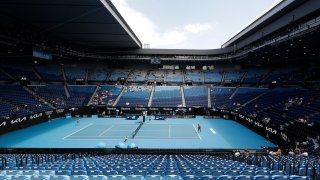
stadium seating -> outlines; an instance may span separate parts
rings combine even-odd
[[[36,70],[40,75],[43,80],[60,81],[62,81],[63,80],[62,69],[60,65],[54,64],[38,64],[36,65],[35,66]]]
[[[81,67],[77,66],[64,66],[64,70],[67,80],[71,80],[73,81],[77,79],[81,79],[85,80],[86,78],[86,72],[87,72],[86,68]]]
[[[86,80],[91,81],[106,81],[109,73],[108,71],[102,68],[89,68],[88,71],[88,79]]]
[[[203,72],[204,76],[204,82],[207,83],[220,83],[222,81],[222,77],[220,72],[210,71],[205,71]]]
[[[182,105],[182,100],[180,87],[178,86],[156,86],[152,102],[152,107],[177,107]]]
[[[174,70],[170,71],[166,71],[166,82],[175,82],[182,83],[183,81],[183,72],[180,70]]]
[[[151,90],[151,86],[131,86],[127,87],[124,93],[121,97],[116,106],[121,107],[147,107],[150,95]]]
[[[197,83],[201,83],[203,82],[203,78],[202,71],[194,70],[187,70],[185,73],[185,81],[189,81],[187,80]]]
[[[92,102],[91,100],[91,105],[113,105],[113,104],[120,93],[122,88],[119,86],[99,86],[93,97]]]
[[[194,106],[208,107],[208,87],[206,86],[184,86],[184,90],[186,105],[187,107]]]
[[[236,157],[240,160],[239,161],[229,160],[225,156],[219,157],[193,154],[187,155],[146,155],[142,154],[138,155],[122,154],[98,155],[78,156],[74,158],[62,155],[44,155],[29,154],[25,155],[26,161],[19,162],[20,156],[13,154],[2,154],[1,157],[7,160],[5,166],[0,168],[0,179],[53,179],[59,178],[76,179],[169,179],[247,179],[251,180],[258,179],[312,179],[314,175],[310,172],[305,171],[306,164],[319,160],[319,157],[303,157],[299,159],[287,156],[265,156],[263,161],[256,165],[251,165],[245,162],[250,159],[255,160],[259,158],[254,155]],[[291,168],[284,171],[274,169],[275,166],[269,167],[261,165],[281,162],[278,167],[289,163],[295,161],[295,165]],[[319,175],[319,169],[315,169],[315,176]],[[250,172],[246,169],[252,169]],[[45,170],[38,170],[43,168]],[[236,158],[231,156],[230,158]],[[40,164],[38,160],[41,160]]]
[[[36,99],[32,94],[25,90],[22,86],[14,85],[0,85],[1,90],[0,93],[0,101],[4,108],[1,111],[1,116],[6,116],[4,117],[10,116],[15,117],[24,116],[28,114],[36,113],[45,111],[49,109],[51,109],[45,103],[40,100],[41,99],[37,100]]]
[[[110,76],[108,80],[111,81],[118,81],[120,77],[121,78],[127,79],[130,73],[130,70],[126,69],[128,70],[124,70],[120,69],[122,70],[116,70],[112,71]]]

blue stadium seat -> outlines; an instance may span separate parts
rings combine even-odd
[[[31,180],[49,180],[50,178],[50,176],[48,175],[38,175],[36,176],[31,176]]]
[[[238,175],[240,176],[237,176],[236,175],[235,180],[252,180],[252,176],[248,175]]]
[[[307,176],[304,176],[292,175],[291,177],[290,175],[290,180],[308,180],[311,179]]]
[[[163,177],[159,175],[147,175],[146,177],[145,175],[145,180],[163,180]]]
[[[103,175],[90,175],[89,178],[89,180],[107,180],[107,177]]]
[[[222,175],[218,177],[217,180],[233,180],[234,178],[234,177],[227,175]]]
[[[288,180],[291,178],[289,176],[283,175],[274,175],[270,178],[272,178],[272,180]]]
[[[70,180],[89,180],[89,177],[86,175],[72,175],[71,177],[70,175]]]
[[[144,178],[144,176],[140,175],[128,175],[127,177],[126,175],[126,180],[143,180]]]
[[[266,175],[256,175],[255,177],[254,175],[254,180],[269,180],[270,178],[270,176]]]

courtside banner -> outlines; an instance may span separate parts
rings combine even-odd
[[[76,108],[70,109],[71,108],[65,109],[63,109],[59,108],[61,109],[56,109],[39,113],[36,113],[29,115],[21,117],[12,118],[1,121],[0,126],[0,135],[3,134],[16,130],[21,129],[44,122],[55,119],[65,117],[65,113],[70,112],[73,114],[79,114],[82,116],[88,112],[84,109],[74,109]]]

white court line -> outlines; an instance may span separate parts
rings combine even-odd
[[[196,128],[194,124],[192,124],[195,130],[198,135],[199,139],[202,140],[202,139]]]
[[[67,137],[71,136],[76,133],[84,129],[89,127],[90,126],[94,124],[92,123],[91,123],[86,126],[68,135],[62,138],[63,140]]]
[[[111,129],[114,125],[112,125],[97,136],[101,137],[99,136],[101,136],[106,132]]]
[[[216,131],[212,128],[210,128],[210,131],[214,134],[216,134]]]
[[[71,137],[63,140],[82,140],[80,141],[87,140],[108,140],[119,139],[123,139],[123,136],[115,136],[102,138],[98,139],[94,138],[84,138],[86,139],[82,138],[77,138],[73,139],[72,137],[74,136]]]
[[[150,132],[148,131],[153,132],[167,132],[167,130],[141,130],[143,129],[139,130],[139,132]]]
[[[171,125],[169,125],[169,138],[171,138]]]
[[[147,138],[162,139],[200,139],[197,137],[172,137],[168,138],[170,137],[166,137],[152,136],[137,136],[134,138]]]

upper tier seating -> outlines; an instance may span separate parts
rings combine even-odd
[[[143,70],[135,71],[137,70],[133,71],[132,72],[128,78],[127,81],[130,82],[144,82],[146,78],[147,74],[147,71]]]
[[[220,83],[222,79],[221,73],[220,72],[210,71],[205,71],[203,72],[204,76],[204,82],[207,83]]]
[[[156,86],[152,102],[152,107],[177,107],[182,105],[182,99],[181,95],[180,86]]]
[[[127,78],[130,72],[130,70],[116,70],[112,71],[112,72],[109,78],[109,81],[118,81],[119,77],[120,78],[128,79]]]
[[[11,75],[17,80],[20,80],[22,78],[28,78],[30,80],[39,80],[39,79],[33,71],[32,66],[28,65],[1,65],[4,70]]]
[[[147,80],[150,81],[164,81],[165,74],[164,70],[152,70],[148,72]]]
[[[193,106],[197,106],[208,107],[208,87],[206,86],[184,86],[184,90],[186,105],[188,107]]]
[[[189,80],[193,82],[200,83],[204,82],[203,81],[203,78],[202,71],[194,70],[187,70],[185,73],[185,81]]]
[[[62,70],[60,65],[52,64],[38,64],[34,67],[36,67],[36,69],[39,73],[42,79],[46,80],[61,81],[63,80]]]
[[[123,94],[117,104],[118,107],[147,107],[151,91],[151,86],[128,86]]]
[[[235,82],[240,82],[240,81],[244,74],[243,72],[233,71],[225,71],[224,74],[224,81],[229,80],[234,83]]]
[[[82,67],[70,66],[64,66],[64,69],[67,80],[71,80],[73,81],[77,79],[83,79],[83,81],[86,77],[86,70],[87,72],[86,68]]]
[[[91,100],[91,105],[109,105],[109,106],[113,105],[116,99],[120,93],[121,91],[121,87],[119,86],[99,86],[94,96],[92,102]]]
[[[107,79],[109,72],[106,70],[102,68],[89,68],[88,71],[88,81],[105,81]]]
[[[166,71],[166,82],[176,82],[181,83],[183,80],[183,72],[180,70],[174,70],[170,71]]]
[[[248,70],[244,76],[243,81],[241,82],[246,83],[257,83],[261,81],[268,73],[268,70],[266,69],[256,69],[254,70]]]

